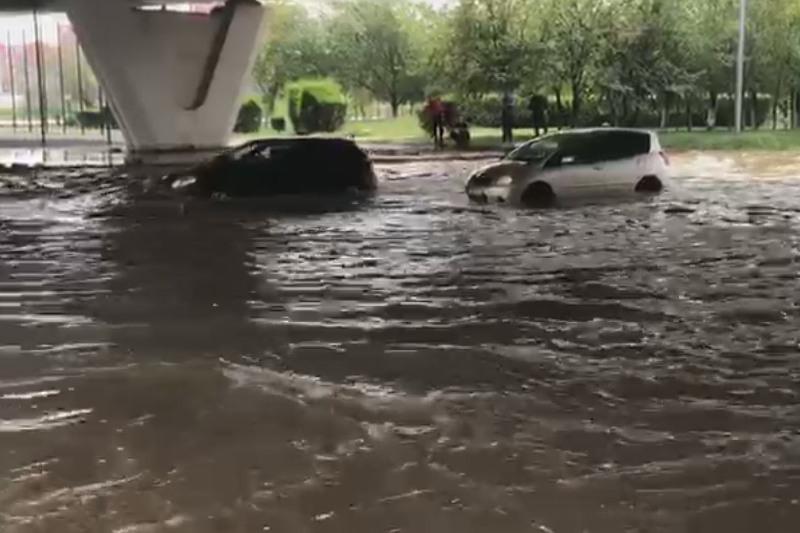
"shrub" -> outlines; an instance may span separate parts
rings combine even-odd
[[[618,116],[619,126],[647,128],[657,128],[661,126],[661,114],[654,102],[644,102],[638,110],[631,110],[627,117]],[[602,109],[594,102],[588,102],[584,107],[579,117],[578,124],[582,126],[599,126],[606,122],[613,125],[614,121],[607,109]],[[726,97],[720,97],[718,103],[715,127],[724,128],[732,128],[735,122],[734,113],[734,100]],[[757,99],[756,116],[756,123],[761,127],[768,118],[771,107],[772,100],[769,96],[761,95]],[[696,128],[702,128],[706,126],[706,102],[694,103],[692,110],[692,125]],[[685,111],[672,108],[668,114],[666,128],[684,128],[687,122]],[[753,127],[750,123],[750,98],[744,102],[744,122],[747,127]]]
[[[251,133],[259,131],[261,127],[263,112],[261,107],[255,99],[248,99],[241,107],[238,114],[234,128],[235,133]]]
[[[444,128],[449,131],[449,137],[459,149],[465,149],[469,147],[470,141],[469,125],[463,119],[459,110],[459,106],[451,100],[442,99],[442,104],[444,111]],[[433,118],[426,105],[417,113],[420,128],[424,130],[430,137],[434,137],[434,127]]]
[[[281,117],[273,117],[270,121],[270,125],[273,130],[279,133],[285,131],[286,127],[286,122],[285,118]]]
[[[451,100],[446,100],[442,99],[442,104],[444,108],[445,122],[444,126],[451,129],[456,124],[462,122],[462,119],[458,104]],[[417,115],[420,128],[433,138],[434,133],[433,120],[429,113],[426,105],[418,111]]]
[[[314,80],[302,80],[289,85],[287,89],[289,113],[295,132],[301,135],[318,132],[332,132],[338,130],[344,125],[347,109],[346,99],[341,87],[334,81],[327,79],[318,79]]]
[[[107,108],[103,111],[87,111],[79,112],[75,114],[77,121],[82,127],[90,129],[95,128],[101,128],[108,124],[113,129],[119,129],[116,121],[110,111]]]
[[[478,98],[467,99],[461,102],[464,116],[469,123],[479,126],[497,128],[502,127],[502,96],[497,94],[493,94]],[[532,119],[531,112],[529,108],[529,98],[521,97],[516,97],[513,111],[514,115],[514,127],[519,128],[529,128],[532,124]]]

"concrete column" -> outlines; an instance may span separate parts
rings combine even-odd
[[[219,149],[227,143],[235,122],[244,81],[255,60],[266,13],[265,7],[255,0],[230,0],[226,6],[208,14],[141,9],[128,0],[66,0],[66,9],[87,58],[100,82],[106,90],[129,148],[135,154],[212,150]]]

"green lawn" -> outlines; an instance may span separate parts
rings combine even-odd
[[[402,116],[395,119],[386,119],[371,121],[348,122],[342,130],[347,135],[351,135],[358,140],[369,142],[409,142],[428,143],[432,140],[420,129],[417,118],[412,116]],[[471,127],[470,131],[473,145],[478,148],[483,147],[499,147],[501,143],[501,131],[497,128]],[[531,130],[518,130],[515,134],[515,141],[523,141],[529,139],[532,135]]]
[[[351,135],[360,140],[409,142],[425,140],[425,134],[419,127],[416,117],[410,116],[402,116],[395,119],[386,119],[370,121],[347,122],[342,131],[347,135]]]
[[[700,150],[770,150],[775,151],[800,150],[800,130],[773,130],[763,129],[756,131],[748,131],[738,134],[728,131],[706,131],[700,130],[692,132],[660,132],[659,136],[665,149],[675,151]]]
[[[692,132],[680,131],[660,131],[659,136],[665,149],[673,151],[704,150],[800,150],[800,130],[780,130],[763,129],[755,131],[749,131],[739,134],[725,130],[706,131],[696,130]],[[429,142],[428,138],[421,132],[415,117],[406,116],[395,119],[387,119],[375,121],[351,122],[345,125],[343,132],[347,135],[352,135],[359,140],[369,142]],[[475,148],[498,148],[501,144],[501,132],[496,128],[471,127],[472,143]],[[531,129],[517,129],[515,133],[515,141],[520,142],[532,138]]]
[[[800,130],[778,130],[764,129],[756,131],[747,131],[738,135],[733,132],[725,130],[706,131],[698,129],[692,132],[680,131],[660,131],[659,136],[665,149],[671,151],[706,150],[771,150],[775,151],[800,150]],[[431,143],[430,139],[420,130],[416,117],[412,116],[402,116],[395,119],[386,119],[367,121],[352,121],[347,123],[339,134],[353,137],[361,142],[388,143]],[[472,145],[474,149],[501,149],[501,131],[497,128],[471,127]],[[532,131],[528,128],[515,130],[515,142],[522,142],[532,137]],[[268,129],[257,134],[246,137],[275,136],[280,134]]]

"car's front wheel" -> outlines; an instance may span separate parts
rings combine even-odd
[[[554,205],[556,200],[556,196],[552,188],[548,183],[542,181],[538,181],[529,185],[523,192],[521,198],[521,203],[526,206],[533,207],[550,207]]]
[[[663,184],[660,179],[656,176],[652,175],[647,175],[639,180],[635,187],[635,191],[641,193],[657,193],[661,192],[663,188]]]

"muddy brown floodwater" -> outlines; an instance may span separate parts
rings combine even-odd
[[[0,528],[4,533],[303,532],[795,533],[800,525],[800,281],[800,160],[779,156],[689,154],[675,158],[680,176],[669,191],[656,198],[605,200],[544,212],[468,204],[462,183],[473,162],[420,162],[379,166],[382,191],[368,200],[187,203],[142,190],[138,180],[105,173],[0,177]]]

